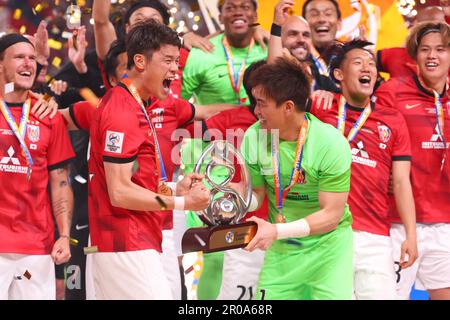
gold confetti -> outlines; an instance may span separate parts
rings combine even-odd
[[[43,8],[43,7],[40,3],[38,4],[34,7],[34,9],[36,12],[40,12]]]
[[[83,250],[85,255],[98,252],[98,247],[96,246],[92,246],[90,247],[84,247]]]
[[[52,65],[58,68],[59,68],[62,61],[61,58],[57,57],[54,57],[53,61],[52,59]]]
[[[99,98],[88,88],[81,88],[79,92],[83,99],[90,103],[93,107],[96,107],[99,103]]]
[[[27,269],[23,275],[29,280],[30,280],[32,276]]]
[[[24,25],[22,25],[19,30],[20,35],[21,34],[25,34],[26,32],[26,26]]]
[[[86,5],[86,1],[84,0],[77,0],[77,5],[81,7]]]
[[[14,11],[13,18],[15,20],[19,20],[21,17],[22,12],[21,9],[17,9]]]
[[[70,239],[70,244],[74,246],[77,246],[79,242],[78,241],[77,239],[71,238]]]
[[[45,82],[48,82],[51,78],[51,76],[49,75],[45,75]]]
[[[52,49],[57,50],[61,50],[62,48],[62,43],[53,39],[49,39],[48,42],[49,47]]]

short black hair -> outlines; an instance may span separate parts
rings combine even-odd
[[[342,15],[338,2],[335,0],[327,0],[330,2],[335,6],[337,14],[339,20],[341,19]],[[306,11],[307,7],[310,3],[314,1],[315,0],[306,0],[304,4],[303,3],[302,11],[302,15],[306,20]]]
[[[256,101],[253,95],[252,94],[252,87],[250,82],[250,78],[253,72],[260,68],[262,66],[266,65],[268,61],[264,60],[263,60],[258,61],[253,63],[245,70],[243,78],[243,85],[250,102],[249,107],[250,111],[253,113],[256,105]]]
[[[124,16],[124,23],[130,24],[129,20],[132,14],[137,10],[144,7],[149,7],[154,9],[158,11],[161,15],[163,19],[163,21],[165,25],[169,25],[170,14],[167,7],[158,0],[146,0],[142,1],[138,1],[134,3],[129,7]]]
[[[365,47],[374,45],[371,42],[359,39],[355,39],[344,43],[338,42],[337,41],[334,45],[327,49],[326,53],[330,58],[330,74],[332,78],[335,82],[339,82],[334,76],[334,69],[340,69],[346,57],[349,52],[355,49],[360,49],[364,50],[368,52],[375,58],[375,56],[372,51],[369,50]]]
[[[220,13],[222,10],[223,5],[225,4],[226,0],[219,0],[218,3],[218,9]],[[251,1],[254,6],[255,10],[259,9],[258,8],[258,5],[256,0],[251,0]]]
[[[119,61],[118,56],[123,53],[126,53],[126,46],[125,41],[123,38],[119,38],[113,42],[106,56],[104,63],[105,72],[107,76],[107,80],[110,85],[109,80],[109,76],[115,76],[116,74],[116,69],[119,64]]]
[[[251,87],[261,86],[266,97],[273,99],[278,107],[285,102],[291,100],[295,105],[296,110],[302,112],[306,112],[306,105],[310,94],[311,80],[309,75],[305,68],[303,63],[297,61],[296,59],[284,57],[278,57],[274,63],[266,64],[260,67],[251,74],[249,83]]]
[[[130,30],[126,37],[126,46],[128,59],[127,68],[130,69],[134,64],[134,56],[137,54],[145,54],[150,60],[154,51],[156,51],[160,49],[162,45],[172,45],[181,48],[181,43],[177,33],[165,25],[163,25],[153,20],[149,20],[138,24]]]

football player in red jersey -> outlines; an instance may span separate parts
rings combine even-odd
[[[413,58],[410,57],[405,47],[396,47],[392,48],[381,49],[377,53],[377,60],[379,71],[389,73],[391,78],[396,77],[400,77],[411,76],[415,74],[417,69],[417,66]],[[438,21],[445,22],[445,14],[443,8],[436,6],[428,6],[430,7],[420,8],[414,22],[417,23],[431,21]]]
[[[70,257],[69,240],[70,225],[73,203],[73,197],[68,178],[67,164],[74,154],[61,116],[40,119],[29,111],[36,99],[30,90],[33,85],[36,73],[36,55],[34,46],[28,39],[18,34],[9,34],[0,38],[0,168],[0,180],[3,187],[0,197],[0,234],[2,238],[0,242],[0,299],[55,299],[55,274],[54,263],[59,264],[67,262]],[[52,210],[56,221],[60,237],[54,242],[54,234]]]
[[[92,261],[96,296],[100,299],[171,299],[172,295],[161,262],[161,216],[154,211],[180,209],[201,210],[207,206],[209,201],[209,193],[201,183],[195,183],[189,191],[193,176],[188,176],[176,185],[176,197],[162,194],[166,188],[162,182],[164,178],[161,152],[157,144],[157,136],[148,116],[144,101],[148,101],[152,96],[161,99],[167,98],[169,80],[178,70],[177,62],[179,57],[179,40],[175,32],[161,24],[150,22],[135,27],[127,34],[128,76],[117,86],[109,91],[100,104],[96,112],[93,124],[90,129],[92,146],[89,166],[91,181],[89,209],[92,244],[98,248],[99,253],[94,253]],[[125,267],[127,271],[121,271]]]
[[[417,25],[411,29],[407,41],[408,54],[416,61],[418,68],[417,74],[409,77],[392,79],[381,86],[376,93],[377,101],[384,105],[393,107],[402,113],[406,121],[411,139],[412,161],[411,177],[417,217],[417,235],[420,257],[412,267],[405,270],[399,269],[397,273],[398,283],[397,291],[400,298],[408,298],[411,288],[416,280],[416,288],[428,290],[431,299],[450,299],[450,168],[448,151],[450,138],[449,130],[450,122],[450,110],[448,78],[450,63],[450,25],[440,22],[426,22]],[[391,229],[391,237],[395,248],[404,238],[403,226],[395,223]],[[393,210],[393,221],[398,222],[398,215]]]

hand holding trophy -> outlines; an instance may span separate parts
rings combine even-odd
[[[208,227],[194,228],[187,230],[182,239],[182,249],[183,253],[198,251],[202,251],[206,253],[245,247],[255,235],[257,230],[257,225],[253,222],[240,223],[249,209],[252,195],[251,179],[241,154],[229,142],[218,140],[211,143],[205,150],[196,163],[193,174],[205,176],[206,183],[210,189],[210,203],[207,209],[195,212]],[[235,162],[240,168],[240,181],[232,182],[238,172],[235,167]]]

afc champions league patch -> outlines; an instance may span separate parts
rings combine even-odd
[[[124,137],[124,133],[120,132],[111,131],[107,130],[106,134],[105,149],[106,152],[116,153],[120,154],[122,153],[122,149]]]
[[[391,132],[390,128],[384,125],[379,125],[378,128],[379,137],[382,143],[387,143],[389,140],[391,136]]]
[[[39,141],[40,131],[39,126],[33,125],[27,125],[27,134],[29,141],[35,143]]]

